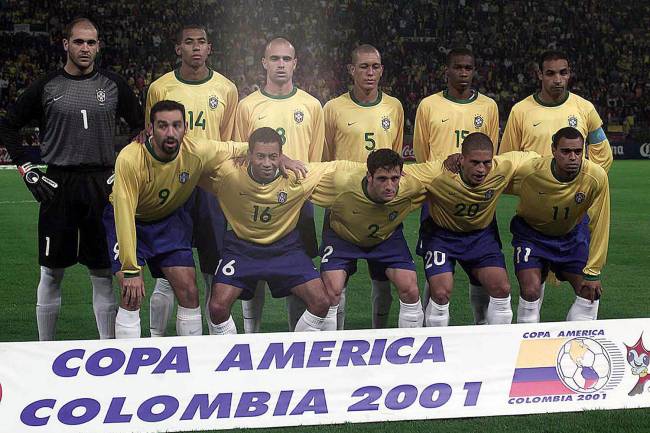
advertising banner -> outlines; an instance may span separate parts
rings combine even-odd
[[[367,330],[312,333],[280,333],[122,340],[0,343],[0,416],[4,432],[150,432],[203,430],[486,416],[626,408],[650,407],[650,318],[600,321],[438,328]]]

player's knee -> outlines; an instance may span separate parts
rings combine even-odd
[[[505,298],[510,295],[511,291],[511,284],[506,280],[498,283],[485,288],[490,295],[495,298]]]
[[[433,301],[440,305],[448,304],[451,294],[451,288],[447,287],[443,285],[434,285],[433,287],[430,283],[430,296]]]
[[[198,307],[199,303],[199,296],[198,289],[197,285],[193,282],[189,282],[183,285],[177,290],[178,304],[186,308],[194,308]]]
[[[419,298],[419,289],[416,282],[411,282],[411,284],[398,286],[397,287],[399,298],[402,302],[411,304],[417,302]]]
[[[212,323],[217,324],[221,323],[227,320],[230,315],[230,308],[213,297],[210,301],[208,305],[209,313]]]

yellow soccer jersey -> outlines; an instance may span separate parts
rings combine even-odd
[[[241,141],[247,141],[252,132],[261,127],[271,127],[279,133],[283,140],[283,153],[293,159],[311,162],[321,162],[324,139],[323,111],[320,102],[312,96],[294,86],[293,92],[285,96],[272,96],[261,90],[256,91],[240,101],[237,111],[235,126],[235,139]]]
[[[426,191],[425,184],[430,183],[441,169],[441,164],[436,168],[433,163],[406,165],[403,170],[405,174],[400,181],[398,193],[394,199],[386,203],[376,203],[367,196],[366,179],[367,170],[365,164],[345,161],[340,161],[341,165],[336,167],[336,170],[322,177],[312,196],[312,201],[316,204],[330,209],[330,226],[342,239],[363,247],[374,246],[387,239],[411,212],[420,207],[424,201]]]
[[[156,102],[163,100],[171,100],[179,102],[185,106],[187,126],[186,134],[191,137],[218,140],[230,140],[233,134],[235,115],[238,102],[238,93],[235,85],[224,76],[210,69],[207,79],[199,81],[188,81],[181,78],[179,71],[175,70],[164,75],[152,83],[148,91],[146,104],[145,117],[146,126],[150,125],[149,116],[151,108]]]
[[[584,217],[589,209],[591,239],[587,264],[584,270],[585,275],[598,276],[605,262],[608,246],[610,215],[610,200],[607,174],[599,165],[587,160],[583,161],[580,173],[571,182],[561,182],[556,179],[552,171],[553,157],[545,157],[530,161],[523,165],[513,183],[513,192],[521,197],[516,211],[531,227],[548,236],[562,236],[571,231]]]
[[[308,200],[321,177],[335,168],[335,162],[308,164],[309,172],[305,178],[299,180],[290,172],[287,179],[281,176],[266,184],[259,183],[252,178],[246,166],[236,166],[233,162],[229,161],[224,164],[209,177],[202,179],[200,185],[205,189],[211,191],[219,197],[220,204],[228,221],[238,238],[258,244],[268,245],[284,237],[296,227],[301,209],[305,201]]]
[[[417,162],[431,161],[436,159],[443,160],[451,154],[460,152],[462,142],[466,136],[473,132],[482,132],[490,137],[496,150],[498,144],[499,130],[498,108],[494,100],[475,91],[468,100],[460,100],[449,96],[446,90],[424,98],[419,105],[416,114],[413,142],[415,156]]]
[[[186,202],[202,176],[210,175],[218,165],[233,157],[246,155],[248,147],[247,143],[222,142],[202,139],[195,139],[185,136],[176,159],[164,163],[156,157],[150,143],[142,144],[133,142],[126,146],[119,154],[116,161],[114,185],[110,200],[114,207],[116,229],[119,248],[119,256],[123,272],[139,272],[136,255],[136,237],[135,220],[154,221],[166,217]]]
[[[456,174],[445,170],[431,182],[427,186],[429,198],[429,210],[434,223],[440,227],[457,232],[464,232],[484,229],[492,223],[495,215],[498,198],[510,184],[516,174],[521,170],[524,163],[532,159],[539,159],[539,155],[533,152],[511,152],[504,155],[494,157],[491,171],[481,185],[471,186],[464,182],[460,173]]]
[[[349,92],[327,102],[324,108],[325,130],[325,146],[322,160],[345,160],[361,162],[365,162],[369,153],[376,149],[387,148],[394,150],[401,155],[403,140],[404,113],[401,102],[396,98],[380,92],[376,101],[368,104],[361,103]]]
[[[577,95],[569,92],[566,100],[556,105],[549,105],[542,102],[536,94],[530,96],[514,105],[508,119],[500,145],[498,154],[502,154],[514,150],[532,150],[543,156],[551,156],[552,135],[561,128],[569,126],[578,129],[585,139],[588,146],[588,158],[608,171],[613,161],[611,146],[602,128],[602,121],[592,103]]]

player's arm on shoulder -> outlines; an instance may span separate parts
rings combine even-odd
[[[425,162],[429,159],[430,150],[429,146],[429,132],[428,123],[429,111],[424,101],[421,101],[417,109],[415,120],[413,140],[413,147],[416,161],[420,163]]]
[[[427,162],[404,165],[403,171],[405,176],[411,176],[425,185],[432,183],[434,179],[441,175],[445,169],[443,161],[437,160],[433,160]]]
[[[589,209],[589,226],[591,237],[589,248],[589,257],[583,272],[586,279],[595,279],[600,276],[601,270],[605,263],[608,249],[610,221],[610,197],[609,184],[607,176],[603,169],[595,167],[601,171],[600,176],[597,176],[597,185],[594,192],[595,198]]]
[[[320,206],[325,207],[331,206],[340,188],[340,183],[342,179],[346,174],[351,173],[366,165],[365,164],[351,161],[341,160],[317,163],[309,163],[307,167],[309,171],[303,182],[306,190],[311,190],[313,201]]]

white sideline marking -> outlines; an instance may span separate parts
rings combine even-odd
[[[0,205],[21,204],[32,203],[38,203],[34,200],[20,200],[18,201],[0,201]]]

